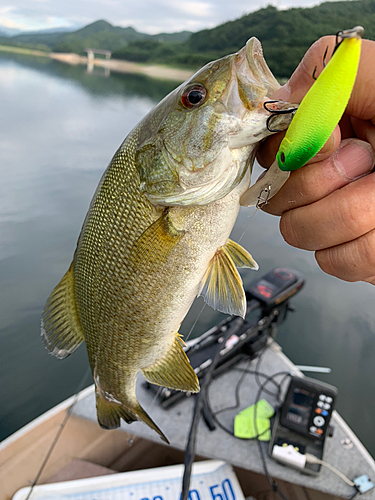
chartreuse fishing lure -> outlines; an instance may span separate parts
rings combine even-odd
[[[265,203],[278,192],[289,176],[290,171],[301,168],[323,147],[341,118],[346,108],[354,85],[359,63],[361,47],[361,38],[365,29],[359,26],[352,29],[339,32],[333,56],[320,75],[305,96],[298,108],[277,153],[275,161],[262,179],[253,185],[241,198],[241,204],[247,206],[257,205],[258,207]],[[340,37],[342,42],[337,43]]]
[[[357,27],[337,34],[343,39],[335,51],[331,59],[302,101],[289,127],[276,156],[279,168],[284,171],[293,171],[305,165],[324,145],[329,138],[344,112],[348,103],[354,84],[357,73],[361,48],[361,37],[364,31],[362,27]]]

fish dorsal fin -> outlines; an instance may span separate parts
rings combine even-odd
[[[250,253],[237,243],[229,239],[228,239],[225,247],[233,261],[236,267],[243,268],[248,268],[256,270],[260,269],[257,263],[253,258]]]
[[[169,254],[184,235],[185,231],[178,230],[174,227],[169,215],[167,208],[160,218],[159,218],[144,231],[137,241],[132,251],[132,262],[136,269],[140,265],[149,267],[150,269],[165,262]]]
[[[228,240],[226,244],[218,250],[210,262],[209,266],[203,279],[201,288],[198,294],[202,296],[207,304],[217,310],[227,314],[236,315],[240,316],[244,318],[246,313],[246,300],[242,280],[235,266],[246,267],[257,269],[259,267],[248,252],[235,242]]]
[[[142,370],[144,377],[150,382],[162,386],[183,391],[188,391],[196,393],[200,390],[198,379],[189,362],[189,360],[182,348],[181,341],[178,334],[177,334],[171,347],[165,356],[149,367]]]
[[[41,333],[44,345],[49,352],[58,358],[62,359],[68,356],[75,351],[84,340],[83,334],[76,307],[74,291],[74,283],[73,270],[72,265],[55,288],[50,295],[47,301],[43,312],[41,326]]]

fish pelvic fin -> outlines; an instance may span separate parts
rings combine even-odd
[[[75,351],[84,340],[84,336],[82,330],[76,306],[74,290],[74,284],[73,267],[72,263],[70,267],[58,285],[54,289],[47,300],[46,304],[43,311],[41,323],[41,334],[44,345],[49,353],[60,359],[64,359]]]
[[[135,421],[142,421],[159,434],[162,440],[168,444],[169,442],[165,435],[144,410],[137,401],[134,406],[126,406],[126,405],[116,401],[111,401],[99,394],[98,390],[96,390],[96,401],[97,417],[100,427],[107,430],[115,429],[119,427],[121,418],[128,424],[129,424]]]
[[[249,252],[240,245],[232,240],[228,239],[224,247],[233,261],[236,267],[243,268],[248,268],[258,270],[259,266],[253,258]]]
[[[142,370],[144,377],[151,383],[166,387],[183,391],[187,391],[195,393],[199,392],[200,388],[198,379],[182,347],[184,343],[177,332],[173,343],[168,352],[154,364]]]
[[[258,265],[249,253],[242,247],[238,244],[228,239],[227,243],[222,247],[218,249],[211,261],[201,283],[201,287],[198,296],[201,295],[204,299],[206,303],[215,309],[227,314],[236,315],[240,316],[244,318],[246,313],[246,300],[241,277],[235,267],[245,267],[253,269],[258,269]]]

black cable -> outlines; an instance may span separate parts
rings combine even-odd
[[[358,490],[350,497],[349,498],[348,500],[352,500],[357,497],[360,493]]]
[[[281,390],[285,380],[293,375],[289,374],[291,373],[287,373],[282,379],[279,384],[279,390],[277,396],[277,398],[279,406],[281,406],[283,402],[283,399],[281,397]]]
[[[240,371],[242,372],[242,376],[237,383],[236,390],[236,404],[231,406],[226,407],[215,412],[212,409],[209,394],[209,390],[211,386],[211,382],[207,390],[206,397],[206,403],[214,421],[216,422],[219,427],[232,436],[234,436],[234,432],[226,427],[220,421],[217,417],[218,414],[223,413],[230,410],[235,410],[240,406],[239,395],[239,390],[242,383],[246,374],[250,374],[254,375],[256,372],[253,370],[249,370],[245,368],[235,367],[234,366],[233,370]],[[259,376],[266,378],[269,377],[265,373],[257,372]]]
[[[260,399],[261,393],[264,392],[264,386],[271,381],[277,385],[278,389],[278,394],[273,396],[278,397],[281,391],[281,387],[286,377],[290,377],[291,376],[290,372],[282,371],[269,376],[257,370],[249,370],[245,368],[235,368],[235,369],[243,372],[243,374],[256,374],[267,379],[260,385],[256,398],[254,410],[254,426],[256,435],[252,440],[256,439],[264,471],[268,481],[273,491],[283,500],[288,500],[279,489],[279,487],[269,474],[262,446],[259,437],[269,429],[260,434],[259,433],[256,422],[256,415],[257,407],[256,405]],[[214,420],[220,428],[230,435],[235,437],[234,432],[226,427],[218,420],[216,415],[221,412],[231,409],[235,409],[239,406],[238,391],[239,391],[238,386],[242,382],[244,377],[241,377],[237,383],[236,394],[236,405],[222,409],[215,413],[212,410],[209,397],[209,389],[210,385],[208,386],[206,396],[206,403],[208,408],[211,413]],[[278,385],[274,380],[277,376],[284,375],[282,380]],[[256,364],[259,368],[259,363]]]
[[[255,380],[259,388],[262,384],[260,380],[258,375],[259,369],[262,359],[262,357],[266,351],[269,346],[268,342],[264,347],[260,353],[258,357],[257,363],[255,367]],[[269,395],[273,397],[277,397],[276,394],[264,388],[264,392]],[[272,381],[277,387],[279,389],[278,385],[273,381]]]
[[[239,407],[240,403],[239,393],[241,385],[244,380],[247,373],[247,368],[249,365],[251,361],[250,357],[247,363],[246,368],[243,369],[240,377],[236,385],[235,392],[235,398],[236,404],[232,406],[226,407],[215,412],[215,417],[219,414],[232,409],[236,409]],[[211,379],[209,387],[210,385],[211,386],[212,381]],[[208,394],[208,389],[210,388],[208,387],[207,392]],[[207,394],[206,397],[207,399]]]
[[[212,359],[212,361],[202,382],[200,392],[196,397],[192,420],[189,432],[184,461],[184,472],[182,482],[182,490],[180,500],[187,500],[189,491],[192,466],[195,457],[196,439],[199,420],[204,404],[209,408],[214,419],[220,427],[231,435],[235,435],[231,431],[224,426],[215,418],[213,413],[209,406],[207,398],[207,391],[217,364],[220,358],[220,353],[223,345],[225,345],[230,336],[241,327],[244,322],[243,320],[240,324],[235,325],[234,329],[229,326],[222,341],[218,346]],[[260,304],[255,298],[248,303],[246,314],[260,307]],[[225,323],[229,325],[233,321],[238,324],[238,318],[234,318]]]
[[[266,384],[277,376],[284,375],[283,381],[287,376],[292,377],[290,372],[283,371],[285,372],[278,372],[268,377],[264,383],[259,388],[254,405],[254,424],[255,432],[257,436],[257,440],[259,452],[261,457],[263,468],[268,481],[271,487],[279,497],[283,500],[288,500],[279,489],[277,484],[269,474],[267,465],[262,446],[259,440],[259,435],[256,418],[257,418],[257,404],[260,399],[262,393]],[[281,382],[280,385],[281,388]]]
[[[207,407],[213,419],[218,426],[227,433],[233,437],[237,439],[243,439],[235,436],[233,431],[225,426],[217,417],[217,415],[226,411],[233,410],[237,409],[240,405],[239,394],[239,390],[242,383],[246,374],[254,375],[256,372],[260,378],[261,377],[268,379],[269,375],[261,372],[242,367],[233,367],[233,370],[242,372],[241,376],[237,383],[235,391],[236,397],[236,404],[234,405],[223,408],[215,412],[212,409],[210,398],[210,389],[212,382],[212,378],[206,392],[205,400]],[[280,393],[280,386],[283,383],[279,384],[272,380]],[[263,433],[253,438],[249,438],[248,440],[253,440],[268,431],[266,429]],[[278,392],[277,396],[280,394]],[[251,359],[248,360],[251,362]]]
[[[187,500],[188,498],[193,461],[195,457],[196,439],[199,420],[206,397],[206,392],[213,375],[216,366],[220,359],[220,353],[227,340],[233,335],[233,330],[229,327],[225,334],[222,342],[218,345],[213,357],[212,362],[207,371],[202,382],[200,391],[196,397],[192,421],[190,427],[187,446],[186,447],[184,465],[184,472],[182,482],[182,490],[180,500]]]
[[[236,385],[235,394],[236,400],[236,404],[222,409],[216,412],[213,412],[210,401],[209,394],[209,390],[211,386],[212,380],[210,380],[205,397],[205,402],[208,409],[213,419],[218,426],[227,433],[233,437],[234,437],[234,431],[226,427],[218,420],[217,415],[231,409],[237,409],[240,403],[239,396],[239,390],[242,383],[247,373],[254,373],[254,372],[243,368],[241,376],[238,381]],[[252,360],[250,358],[249,362]]]
[[[257,442],[259,451],[261,458],[264,471],[267,479],[273,491],[283,500],[288,500],[280,490],[278,486],[269,473],[268,470],[263,450],[262,445],[259,439],[257,439]]]

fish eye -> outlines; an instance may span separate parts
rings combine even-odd
[[[285,163],[285,155],[283,151],[280,156],[281,162],[284,163]]]
[[[181,97],[181,103],[185,108],[190,109],[197,107],[202,104],[206,100],[207,96],[207,90],[203,85],[199,84],[194,84],[187,87],[184,91]]]

